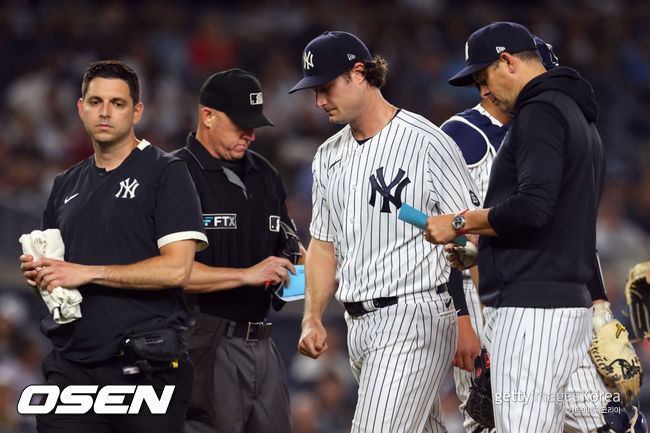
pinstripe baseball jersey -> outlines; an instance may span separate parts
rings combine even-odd
[[[425,293],[447,281],[450,268],[442,253],[442,247],[427,242],[420,230],[399,220],[396,216],[403,202],[429,215],[446,214],[479,207],[480,203],[475,193],[476,189],[459,149],[447,135],[423,117],[401,109],[392,120],[376,135],[361,144],[354,138],[348,125],[321,145],[315,156],[312,167],[314,181],[312,194],[313,212],[310,228],[311,235],[320,240],[333,242],[337,264],[336,279],[339,285],[335,298],[341,302],[358,302],[380,297],[399,296],[414,300],[425,299]]]
[[[504,125],[485,110],[480,103],[474,107],[466,110],[453,116],[441,125],[442,130],[455,140],[460,148],[474,181],[477,186],[480,199],[483,201],[487,190],[492,162],[508,130],[508,125]]]

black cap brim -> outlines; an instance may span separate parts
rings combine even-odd
[[[453,86],[457,86],[460,87],[474,85],[475,81],[473,77],[473,74],[480,71],[488,66],[494,62],[489,60],[489,62],[479,63],[469,65],[464,68],[448,80],[448,83]]]
[[[274,126],[273,122],[272,122],[265,116],[263,112],[253,113],[236,113],[226,112],[229,118],[236,124],[246,128],[256,128],[264,126]]]
[[[343,69],[345,70],[325,73],[318,75],[310,76],[306,76],[295,85],[289,90],[289,94],[293,93],[299,90],[315,87],[326,83],[332,80],[347,70],[349,68]]]

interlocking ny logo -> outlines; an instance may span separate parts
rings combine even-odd
[[[389,203],[393,203],[398,210],[402,204],[401,195],[403,188],[411,182],[408,177],[404,178],[405,172],[400,168],[396,176],[389,185],[386,185],[383,172],[384,167],[381,167],[376,170],[376,178],[374,174],[369,177],[372,190],[369,204],[374,207],[377,191],[383,198],[381,212],[386,213],[391,213],[390,207]],[[396,192],[392,196],[390,192],[394,187]]]
[[[115,196],[117,198],[127,198],[131,199],[135,197],[135,191],[139,184],[135,178],[130,182],[130,178],[126,178],[126,179],[120,182],[120,189]]]
[[[303,69],[308,70],[314,67],[313,60],[313,54],[309,51],[304,53],[303,58]]]

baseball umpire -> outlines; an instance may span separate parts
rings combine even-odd
[[[188,134],[186,146],[174,154],[186,161],[200,198],[204,225],[211,247],[197,255],[186,292],[195,294],[199,311],[195,326],[188,333],[189,352],[196,370],[193,392],[185,428],[186,432],[286,433],[291,431],[286,376],[279,354],[271,337],[272,324],[266,320],[270,307],[274,288],[288,278],[302,252],[285,204],[286,192],[279,174],[262,156],[247,148],[255,139],[255,128],[273,124],[263,113],[263,95],[260,83],[252,74],[240,69],[231,69],[211,75],[201,87],[197,130]]]

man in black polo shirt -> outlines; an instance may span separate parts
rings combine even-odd
[[[69,385],[152,385],[160,397],[165,385],[176,385],[166,415],[152,415],[144,404],[138,415],[101,415],[92,410],[82,415],[47,414],[36,416],[40,432],[181,432],[191,390],[192,370],[183,341],[182,327],[189,318],[182,290],[190,275],[195,251],[206,247],[207,239],[203,230],[196,192],[184,162],[135,137],[134,127],[143,114],[138,77],[132,69],[119,61],[100,61],[90,65],[84,75],[78,112],[93,142],[94,154],[56,177],[43,217],[42,229],[59,228],[65,247],[65,262],[47,258],[36,261],[29,255],[20,256],[21,268],[30,286],[38,286],[51,292],[55,287],[77,288],[83,296],[80,319],[60,326],[49,315],[40,326],[55,348],[43,362],[43,372],[48,383],[63,387]],[[149,329],[147,344],[164,352],[158,360],[149,359],[150,353],[135,353],[126,341],[136,341],[135,333]],[[129,405],[131,400],[128,394],[121,404]]]
[[[278,172],[260,155],[247,149],[255,137],[255,128],[272,124],[262,112],[263,101],[260,83],[254,76],[240,69],[232,69],[212,74],[201,87],[197,131],[189,134],[186,146],[175,154],[187,162],[201,201],[204,225],[211,247],[197,255],[187,292],[196,294],[200,312],[195,326],[188,335],[190,354],[196,370],[192,401],[188,410],[185,432],[274,432],[283,433],[290,432],[289,403],[285,372],[271,335],[271,324],[266,322],[272,294],[269,288],[284,281],[295,269],[289,259],[278,257],[281,249],[280,222],[293,226],[285,205],[286,192]]]

